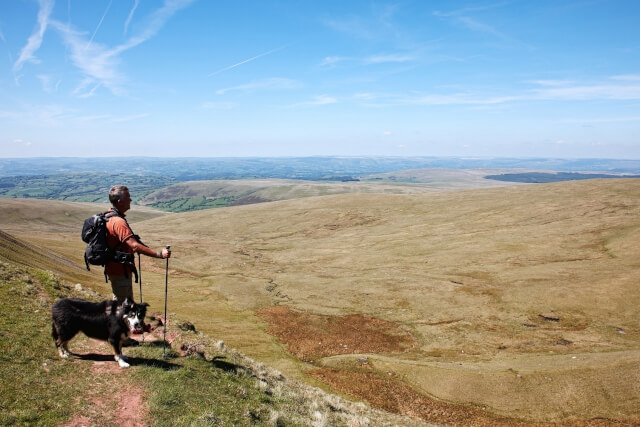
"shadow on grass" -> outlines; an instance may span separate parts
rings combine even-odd
[[[164,360],[161,358],[148,358],[135,356],[123,355],[131,366],[146,366],[158,368],[165,370],[176,370],[183,367],[181,365]],[[98,362],[110,362],[117,363],[114,358],[114,354],[107,354],[91,353],[81,354],[73,353],[73,357],[77,359]],[[166,358],[175,357],[175,354],[168,354]]]
[[[217,368],[222,370],[226,372],[231,372],[235,373],[236,372],[238,368],[242,368],[242,366],[231,363],[224,360],[224,356],[215,356],[214,358],[210,360],[210,363]]]

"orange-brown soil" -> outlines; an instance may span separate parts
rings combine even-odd
[[[301,360],[306,361],[311,361],[317,358],[341,354],[380,353],[387,353],[400,352],[412,347],[415,343],[413,336],[394,323],[358,314],[354,314],[342,316],[327,316],[294,311],[285,306],[273,306],[257,311],[258,316],[267,322],[267,331],[286,344],[289,352]]]
[[[490,412],[488,408],[450,403],[431,398],[416,391],[394,374],[375,372],[374,368],[364,357],[358,366],[349,366],[345,369],[319,368],[312,370],[307,374],[339,392],[368,402],[372,407],[438,424],[453,425],[496,426],[583,426],[596,427],[614,425],[638,425],[635,421],[626,422],[606,419],[578,420],[566,420],[560,423],[540,423],[501,416]],[[267,331],[286,345],[288,352],[303,361],[316,362],[318,358],[343,354],[374,353],[378,354],[404,351],[415,344],[414,338],[395,323],[361,315],[327,316],[294,311],[285,306],[274,306],[257,311],[257,315],[267,322]]]

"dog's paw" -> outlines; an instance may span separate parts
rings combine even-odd
[[[119,356],[121,357],[115,356],[115,358],[121,368],[126,368],[130,367],[130,364],[126,362],[124,356]]]

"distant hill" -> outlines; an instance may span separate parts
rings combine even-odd
[[[306,195],[385,191],[395,193],[420,191],[417,187],[412,190],[399,188],[344,185],[330,187],[322,184],[378,183],[411,184],[424,186],[424,191],[460,188],[476,188],[496,186],[480,174],[489,174],[493,180],[505,182],[542,182],[618,176],[622,173],[640,173],[640,161],[629,160],[587,159],[577,160],[545,159],[399,157],[293,157],[289,158],[54,158],[0,159],[0,197],[50,199],[81,202],[106,203],[108,190],[112,185],[121,184],[129,186],[134,201],[168,211],[178,212],[301,197]],[[246,183],[229,183],[227,190],[203,190],[203,185],[191,184],[169,187],[176,184],[192,181],[254,181]],[[291,180],[299,181],[297,185],[282,184],[282,195],[277,195],[273,185],[268,184],[269,190],[260,190],[255,181],[266,179]],[[178,190],[198,187],[194,195],[187,191],[184,195]],[[584,173],[589,171],[599,171],[598,175]],[[538,173],[538,178],[533,177],[532,172]]]
[[[411,169],[439,168],[448,169],[528,169],[575,172],[640,173],[640,160],[602,159],[509,158],[445,157],[359,157],[320,156],[316,157],[242,158],[164,158],[142,157],[114,158],[0,158],[0,177],[69,174],[74,173],[123,174],[137,176],[149,176],[169,178],[177,181],[264,178],[321,180],[330,179],[341,181],[349,177]]]
[[[483,188],[509,185],[509,183],[484,179],[483,175],[488,172],[477,171],[434,169],[403,171],[374,175],[364,175],[361,180],[345,182],[332,182],[276,179],[195,181],[178,183],[150,193],[138,202],[143,205],[173,212],[181,212],[211,208],[224,207],[338,194],[409,194],[430,193],[455,189]]]

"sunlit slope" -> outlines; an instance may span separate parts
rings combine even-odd
[[[80,203],[32,199],[0,199],[0,247],[4,258],[20,264],[52,271],[67,280],[71,280],[84,284],[104,283],[101,267],[94,267],[90,273],[86,271],[83,256],[86,244],[82,242],[80,234],[85,219],[93,214],[106,211],[109,207],[104,204]],[[129,217],[133,223],[168,214],[137,206]]]
[[[75,233],[79,236],[84,220],[88,217],[99,212],[104,212],[111,207],[107,204],[68,202],[51,200],[8,198],[0,198],[0,228],[17,232],[30,232]],[[134,206],[131,212],[126,215],[130,221],[140,221],[165,215],[165,213],[142,207]]]
[[[174,267],[199,277],[199,283],[189,282],[194,299],[216,294],[238,310],[251,310],[278,302],[294,309],[326,314],[362,313],[402,324],[414,333],[418,343],[411,351],[378,360],[379,365],[407,376],[409,382],[443,399],[488,404],[507,413],[524,410],[530,404],[526,396],[536,395],[537,415],[559,416],[565,411],[586,416],[603,409],[632,415],[640,402],[637,389],[640,340],[638,317],[640,272],[640,179],[614,179],[416,195],[338,195],[182,214],[140,223],[142,231],[172,235],[175,252]],[[518,369],[535,376],[522,388]],[[568,386],[582,391],[562,399],[560,395]],[[235,332],[226,338],[241,346],[244,339]],[[563,372],[559,382],[544,382],[553,373]],[[214,325],[217,335],[225,336],[224,325]],[[505,400],[509,393],[524,393],[516,398]],[[605,352],[608,356],[587,358]],[[257,340],[250,343],[256,353]]]
[[[355,193],[407,194],[426,193],[455,189],[480,188],[515,185],[511,183],[485,179],[483,175],[500,172],[495,170],[458,170],[428,169],[367,176],[363,181],[331,182],[273,179],[196,181],[178,183],[150,194],[141,201],[142,204],[166,203],[178,199],[188,203],[189,199],[205,198],[212,203],[217,200],[220,206],[239,205],[330,195]]]
[[[347,312],[357,310],[409,319],[416,316],[415,311],[443,321],[471,304],[484,307],[526,307],[526,312],[519,309],[510,315],[519,323],[533,314],[579,306],[592,306],[596,312],[606,311],[609,317],[622,320],[627,313],[623,308],[639,294],[634,291],[640,262],[638,248],[640,180],[597,180],[592,181],[468,191],[426,195],[340,195],[176,215],[139,224],[141,228],[174,237],[176,247],[197,249],[183,254],[179,262],[192,273],[237,281],[236,275],[248,282],[270,280],[278,283],[291,299],[289,305],[321,311]],[[229,295],[244,305],[258,306],[268,301],[242,297],[252,286],[229,286]],[[416,294],[429,294],[429,300],[416,300]],[[263,288],[256,295],[264,295]]]
[[[49,250],[18,238],[10,234],[0,230],[0,260],[25,266],[49,271],[66,279],[77,282],[90,278],[85,269],[64,256],[61,256]]]

